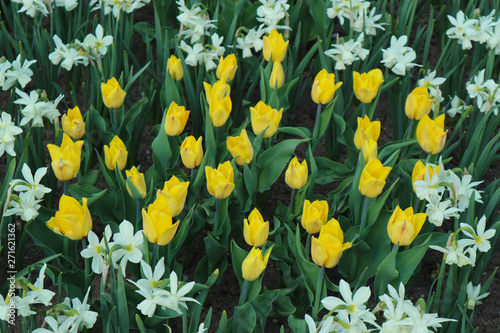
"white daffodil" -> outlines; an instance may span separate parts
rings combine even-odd
[[[263,46],[262,35],[265,34],[261,24],[256,31],[255,28],[250,29],[244,38],[242,37],[237,37],[236,40],[237,43],[236,48],[241,49],[243,58],[247,58],[252,56],[251,47],[257,52],[262,50]]]
[[[482,192],[473,188],[482,183],[484,181],[471,182],[473,176],[466,174],[460,179],[451,169],[448,174],[449,180],[453,187],[453,191],[451,191],[450,196],[454,198],[457,202],[458,208],[463,210],[469,207],[470,196],[474,193],[474,200],[477,202],[482,203],[481,197],[480,193]]]
[[[48,266],[45,262],[40,270],[38,279],[34,284],[34,286],[30,286],[33,290],[29,291],[26,296],[32,297],[33,301],[32,303],[40,303],[48,306],[52,304],[50,301],[53,297],[56,294],[50,290],[44,289],[44,285],[45,271]]]
[[[19,215],[23,221],[29,222],[38,216],[38,210],[41,206],[38,204],[41,200],[36,200],[34,192],[21,192],[19,195],[19,199],[10,201],[11,208],[6,211],[4,215],[7,216],[14,215]]]
[[[112,45],[113,41],[113,36],[110,35],[104,36],[104,31],[102,25],[98,24],[95,31],[95,35],[91,34],[87,35],[82,43],[84,47],[88,49],[95,50],[95,53],[100,54],[98,55],[104,56],[107,52],[108,46]]]
[[[185,58],[185,63],[190,66],[195,67],[203,61],[203,55],[202,53],[204,48],[203,48],[202,44],[198,43],[193,45],[192,47],[187,44],[186,44],[182,39],[180,43],[180,48],[187,53],[186,60]]]
[[[113,237],[115,244],[120,246],[112,252],[112,260],[116,269],[117,265],[117,261],[121,259],[120,263],[123,275],[126,276],[126,266],[129,261],[135,263],[139,263],[142,258],[142,252],[141,250],[143,242],[143,231],[141,230],[137,231],[134,235],[134,227],[129,221],[125,220],[119,225],[120,232],[115,234]]]
[[[11,182],[14,184],[13,190],[20,192],[25,191],[32,191],[36,199],[42,199],[46,193],[49,193],[53,190],[41,184],[40,183],[41,179],[46,175],[48,167],[43,167],[36,170],[34,177],[28,164],[24,163],[22,170],[22,174],[25,180],[16,179]]]
[[[87,248],[83,249],[80,254],[85,258],[92,258],[92,262],[91,266],[94,273],[99,274],[103,273],[104,266],[108,253],[106,249],[105,241],[104,237],[105,237],[108,244],[108,248],[110,249],[113,247],[114,243],[110,241],[112,234],[112,230],[108,224],[105,229],[104,235],[103,239],[99,242],[97,235],[91,230],[89,232],[87,236],[88,244]]]
[[[16,153],[14,149],[15,141],[15,136],[22,133],[22,129],[16,126],[14,122],[11,121],[11,115],[6,112],[2,112],[0,120],[0,158],[5,152],[11,156],[16,156]]]
[[[10,302],[10,297],[4,298],[2,294],[0,294],[0,320],[7,321],[9,320],[10,316],[10,310],[9,306]]]
[[[4,91],[8,89],[14,85],[16,81],[19,83],[22,88],[23,88],[30,82],[33,75],[33,71],[29,67],[33,64],[37,62],[37,60],[24,60],[21,67],[21,55],[19,54],[16,59],[16,60],[12,62],[12,68],[6,72],[5,76],[5,80],[3,88]]]
[[[45,101],[41,102],[40,111],[41,115],[46,118],[52,123],[53,123],[55,119],[59,117],[61,115],[57,107],[61,100],[63,99],[64,95],[60,94],[54,101],[50,101],[46,102]]]
[[[456,18],[449,15],[447,16],[450,22],[454,26],[446,31],[446,34],[449,38],[458,40],[458,43],[462,45],[462,49],[470,49],[472,46],[471,42],[471,38],[475,33],[475,29],[474,25],[477,24],[477,20],[473,19],[467,19],[461,10],[457,13]]]
[[[454,117],[458,114],[460,114],[466,110],[469,107],[465,105],[465,102],[455,95],[451,101],[450,106],[450,108],[446,111],[447,113],[450,117]]]
[[[350,315],[359,316],[366,308],[365,304],[370,297],[371,293],[369,287],[364,286],[358,289],[353,296],[349,284],[344,280],[340,280],[339,287],[339,291],[343,299],[335,297],[330,296],[325,298],[321,301],[323,305],[326,309],[330,311],[339,308],[345,309],[346,312]]]
[[[129,281],[138,287],[137,293],[146,298],[137,305],[137,309],[141,311],[142,314],[151,317],[154,315],[157,306],[166,306],[170,303],[166,301],[166,297],[168,297],[168,292],[162,289],[153,289],[149,287],[146,287],[139,285],[133,281]]]
[[[150,288],[155,289],[161,284],[163,275],[165,271],[164,256],[158,262],[155,268],[153,273],[151,266],[147,264],[144,260],[141,260],[141,268],[145,279],[138,280],[136,284],[141,286],[145,288]]]
[[[472,310],[474,309],[476,305],[480,305],[481,304],[480,300],[485,298],[491,293],[487,292],[485,293],[480,295],[481,288],[480,284],[474,287],[472,283],[473,282],[469,282],[467,286],[466,293],[467,291],[467,301],[466,305],[468,309]]]
[[[435,330],[441,327],[441,323],[449,321],[456,321],[455,319],[439,318],[437,314],[433,313],[421,313],[421,311],[415,307],[411,307],[413,308],[408,308],[406,312],[408,316],[400,322],[405,325],[413,327],[411,332],[428,332],[432,329]]]
[[[14,101],[14,104],[23,105],[24,107],[21,112],[23,114],[23,118],[21,121],[20,126],[24,126],[30,121],[32,120],[32,126],[43,127],[43,121],[41,111],[41,105],[38,101],[40,95],[35,91],[31,91],[29,96],[24,92],[16,87],[16,93],[20,98]]]
[[[64,315],[58,315],[58,321],[62,323],[72,317],[72,328],[71,332],[75,332],[80,331],[83,327],[88,328],[92,328],[95,323],[97,319],[98,313],[90,310],[90,306],[91,305],[87,304],[89,294],[91,287],[89,287],[82,303],[78,298],[72,298],[72,304],[71,317]]]
[[[305,315],[305,319],[308,329],[309,333],[328,333],[332,331],[333,325],[333,316],[330,316],[320,323],[321,327],[318,332],[318,329],[312,317],[307,314]]]
[[[481,252],[488,252],[491,247],[490,243],[488,240],[494,236],[496,232],[494,229],[489,229],[485,232],[486,216],[482,215],[484,216],[478,221],[476,233],[471,227],[471,226],[465,223],[461,223],[460,227],[462,231],[469,239],[462,239],[458,242],[464,246],[473,246],[473,248],[478,250]]]
[[[453,217],[459,217],[459,214],[462,210],[453,206],[449,198],[441,202],[442,196],[439,196],[431,194],[428,198],[427,208],[426,212],[429,222],[437,226],[441,226],[444,220],[449,219]]]
[[[184,284],[179,290],[177,290],[178,286],[178,279],[175,271],[172,271],[170,275],[170,281],[169,285],[170,287],[170,291],[167,291],[168,295],[166,298],[167,304],[165,306],[175,311],[179,314],[183,313],[182,312],[179,307],[179,305],[183,306],[184,308],[188,309],[186,302],[190,301],[195,303],[200,304],[196,299],[189,297],[184,296],[189,293],[195,285],[195,281]]]
[[[49,14],[49,13],[45,4],[43,0],[13,0],[11,1],[19,3],[23,5],[18,11],[20,13],[25,12],[28,16],[33,17],[35,17],[36,13],[40,13],[45,16]]]
[[[475,266],[475,261],[476,255],[475,251],[471,248],[466,249],[461,245],[460,242],[456,245],[450,245],[445,248],[438,246],[432,245],[428,246],[432,249],[442,252],[446,257],[446,264],[451,265],[455,264],[460,267],[467,265]]]
[[[18,316],[26,317],[31,315],[36,314],[36,312],[31,310],[30,306],[33,302],[34,300],[33,296],[29,295],[25,297],[21,297],[16,295],[12,297],[13,300],[16,307]]]
[[[33,329],[33,333],[65,333],[70,332],[70,328],[73,323],[73,320],[67,320],[59,324],[56,319],[50,316],[46,316],[44,320],[50,328],[50,330],[45,328],[38,328],[34,330]]]
[[[3,87],[6,78],[5,75],[8,70],[12,67],[11,63],[7,60],[4,60],[4,62],[0,63],[0,87]]]
[[[346,68],[346,65],[351,65],[355,61],[360,60],[364,60],[369,53],[369,50],[363,48],[362,45],[364,37],[364,33],[361,33],[356,40],[352,39],[342,44],[332,44],[333,48],[323,52],[328,56],[332,58],[336,61],[335,69],[342,70]]]
[[[66,11],[70,11],[74,9],[78,6],[78,1],[76,0],[55,0],[55,5],[58,7],[64,7]]]
[[[382,14],[376,14],[376,8],[374,7],[368,13],[368,8],[358,12],[359,14],[353,23],[353,30],[357,32],[362,32],[364,27],[364,32],[368,35],[376,36],[377,32],[376,29],[379,29],[383,31],[386,29],[382,26],[387,24],[385,23],[376,23],[382,18]]]

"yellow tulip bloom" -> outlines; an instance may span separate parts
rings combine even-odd
[[[365,73],[361,74],[353,70],[353,89],[356,96],[361,102],[366,104],[371,103],[378,93],[379,89],[381,85],[384,81],[382,71],[377,68]]]
[[[287,185],[291,188],[296,190],[300,189],[306,185],[308,178],[308,168],[307,163],[305,159],[299,164],[297,157],[294,157],[289,164],[285,174],[285,181]]]
[[[371,121],[366,114],[364,118],[357,117],[357,121],[358,127],[354,135],[354,143],[358,150],[361,150],[363,144],[365,140],[372,139],[376,141],[378,140],[380,133],[381,126],[380,121]]]
[[[369,139],[364,141],[362,147],[362,151],[365,162],[365,164],[369,162],[372,158],[376,158],[378,153],[378,148],[377,141],[376,141],[372,139]]]
[[[243,129],[239,136],[231,137],[227,137],[226,144],[227,148],[235,160],[237,164],[241,165],[248,164],[252,161],[253,156],[254,152],[252,144],[245,129]]]
[[[170,105],[166,114],[164,124],[164,128],[167,135],[171,136],[175,136],[181,134],[185,127],[191,111],[187,111],[184,106],[178,106],[174,100]]]
[[[235,54],[231,54],[226,57],[227,58],[221,57],[220,59],[216,74],[218,79],[224,79],[224,81],[229,82],[233,80],[237,69],[238,68],[237,64],[237,60]]]
[[[154,243],[158,243],[158,245],[167,245],[174,237],[180,222],[178,220],[174,225],[172,222],[172,216],[168,201],[163,195],[159,195],[153,203],[149,205],[147,211],[142,208],[143,226],[143,230],[145,235],[149,242]]]
[[[84,141],[78,141],[74,142],[66,133],[63,133],[63,140],[60,147],[53,144],[49,144],[47,145],[52,161],[51,165],[55,175],[60,181],[66,181],[75,178],[80,168],[81,156],[81,151]]]
[[[111,142],[109,146],[105,145],[104,147],[105,163],[106,167],[110,170],[115,170],[117,163],[120,170],[124,169],[126,165],[128,154],[126,147],[122,140],[117,136],[115,135]]]
[[[432,108],[434,101],[433,99],[429,99],[429,94],[427,88],[423,87],[417,87],[408,95],[406,100],[405,107],[405,112],[408,118],[413,119],[420,120],[424,115],[428,115]]]
[[[328,73],[326,69],[322,69],[316,76],[314,80],[311,92],[311,96],[313,101],[317,104],[327,104],[333,99],[335,92],[343,83],[339,82],[335,85],[335,74],[331,73]]]
[[[164,182],[164,186],[163,190],[158,190],[157,196],[163,195],[167,200],[169,204],[171,210],[172,216],[176,216],[180,214],[184,207],[189,185],[189,181],[183,182],[173,175],[169,181]]]
[[[273,29],[268,36],[263,36],[263,55],[266,61],[270,62],[271,58],[273,63],[277,61],[281,63],[284,59],[286,54],[289,41],[284,41],[283,35],[274,29]]]
[[[264,103],[263,101],[259,101],[255,107],[250,107],[251,115],[251,122],[253,131],[255,135],[259,135],[261,131],[265,130],[267,128],[262,138],[268,138],[275,134],[279,126],[282,117],[283,109],[282,107],[279,111]]]
[[[420,145],[425,152],[432,154],[437,154],[441,152],[444,147],[446,140],[446,136],[448,131],[444,131],[444,127],[445,115],[438,116],[435,120],[430,119],[429,115],[424,115],[418,124],[416,134],[417,140]]]
[[[212,85],[212,86],[204,81],[205,94],[206,98],[209,108],[209,115],[211,119],[213,126],[220,127],[224,125],[229,117],[232,109],[232,102],[230,98],[230,87],[223,78]]]
[[[72,138],[72,139],[77,140],[82,138],[85,132],[85,123],[81,114],[81,112],[78,106],[76,106],[72,109],[68,109],[67,114],[64,114],[61,121],[64,132]]]
[[[303,210],[301,221],[302,227],[310,234],[315,234],[320,232],[321,226],[327,222],[329,207],[327,201],[321,200],[317,200],[312,203],[308,200],[305,200]]]
[[[122,106],[126,93],[125,91],[121,89],[120,85],[117,80],[113,76],[113,78],[108,80],[106,84],[101,82],[101,88],[103,100],[104,104],[109,108],[117,108]]]
[[[254,208],[248,217],[248,219],[244,219],[244,229],[243,227],[245,241],[248,245],[253,246],[259,247],[265,244],[267,240],[269,232],[269,223],[267,220],[265,223],[261,214],[257,208]]]
[[[281,88],[284,82],[285,76],[283,67],[281,63],[277,61],[273,63],[273,68],[270,76],[269,85],[271,89],[277,89]]]
[[[79,240],[87,236],[92,227],[92,219],[87,206],[87,198],[82,198],[82,205],[74,198],[63,194],[60,199],[59,204],[59,209],[56,213],[46,224],[48,227],[56,233],[67,237],[72,240]]]
[[[269,259],[270,255],[272,249],[269,249],[263,257],[260,249],[253,247],[245,259],[242,264],[242,275],[245,280],[249,281],[253,281],[257,279],[262,273],[266,267]]]
[[[142,199],[146,197],[147,192],[144,174],[139,172],[135,166],[130,169],[131,170],[126,170],[126,175],[127,179],[130,179],[130,181],[135,188],[139,193],[141,197],[134,197],[132,190],[130,188],[128,182],[126,185],[129,195],[135,199]]]
[[[331,268],[337,265],[343,252],[352,246],[351,242],[343,243],[344,237],[338,221],[332,218],[326,225],[321,226],[320,234],[318,238],[312,237],[311,244],[311,255],[314,262],[319,266],[324,266],[327,268]]]
[[[171,55],[169,59],[167,61],[167,71],[171,76],[174,80],[178,81],[182,79],[184,74],[182,64],[180,59],[173,55]]]
[[[211,85],[206,82],[204,82],[204,86],[206,99],[209,106],[211,104],[213,100],[220,100],[226,97],[230,96],[230,86],[228,85],[224,79],[221,79],[212,85]]]
[[[410,245],[413,241],[420,231],[427,217],[425,213],[413,214],[413,207],[410,207],[403,211],[397,206],[389,220],[387,229],[389,237],[394,244],[398,244],[402,246]]]
[[[385,180],[390,172],[392,168],[390,167],[384,167],[380,161],[376,158],[372,158],[366,165],[361,174],[359,185],[359,189],[361,193],[367,197],[373,198],[379,195],[382,191],[385,185]]]
[[[218,199],[224,199],[228,197],[232,192],[235,186],[234,181],[234,171],[230,162],[227,161],[219,165],[217,169],[215,169],[209,166],[206,166],[205,169],[207,184],[207,189],[209,193],[213,196]]]
[[[202,144],[202,137],[199,137],[197,141],[193,136],[188,136],[181,145],[180,149],[180,153],[182,161],[185,167],[189,169],[193,169],[199,166],[203,159],[204,154]]]

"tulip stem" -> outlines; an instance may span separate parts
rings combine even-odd
[[[292,189],[291,197],[290,202],[288,209],[287,216],[287,220],[294,212],[294,203],[297,190],[296,189]]]
[[[151,267],[156,266],[157,262],[159,246],[158,243],[154,243],[152,258],[152,263]]]
[[[137,199],[136,202],[136,226],[135,230],[139,230],[139,225],[141,209],[140,199]]]
[[[68,181],[63,181],[63,194],[67,196],[68,194]]]
[[[311,240],[312,234],[309,234],[309,232],[307,237],[306,244],[306,258],[309,259],[311,244]]]
[[[325,272],[325,266],[323,265],[320,270],[317,283],[315,297],[315,301],[313,309],[313,319],[318,321],[319,305],[322,291],[324,274]]]
[[[366,105],[367,104],[363,103],[362,113],[361,118],[364,118],[366,114]]]
[[[117,125],[117,119],[116,108],[113,108],[113,119],[112,123],[113,129],[113,131],[116,135]]]
[[[218,230],[220,226],[220,220],[219,222],[220,212],[220,203],[221,199],[217,199],[216,197],[216,208],[214,226],[214,233],[217,237],[218,235]]]
[[[84,258],[85,268],[85,279],[84,277],[85,283],[85,287],[87,290],[89,283],[90,269],[90,265],[89,258]],[[86,237],[83,237],[82,240],[82,248],[83,250],[87,248],[87,241]]]
[[[420,203],[420,199],[417,197],[414,207],[414,213],[416,214],[418,211]]]
[[[322,104],[320,102],[317,106],[317,109],[315,123],[313,130],[313,140],[319,140],[319,138],[317,138],[319,130],[319,124],[321,113]]]
[[[247,296],[248,292],[249,282],[248,280],[245,280],[243,288],[239,301],[239,306],[242,306],[246,301]]]
[[[195,178],[195,169],[193,169],[195,168],[191,169],[190,178],[191,182],[190,185],[192,186],[194,184]]]
[[[360,227],[359,231],[359,235],[361,236],[364,230],[366,224],[367,214],[369,203],[369,198],[365,196],[364,204],[362,214]]]
[[[407,138],[410,139],[413,133],[414,119],[411,119],[409,125],[407,132]]]

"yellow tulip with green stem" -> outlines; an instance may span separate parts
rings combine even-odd
[[[81,160],[81,151],[84,141],[79,140],[75,142],[65,133],[63,133],[63,138],[61,146],[50,144],[47,145],[52,161],[51,165],[56,178],[63,181],[64,191],[66,195],[68,194],[67,181],[76,177],[80,168]]]
[[[68,109],[67,113],[62,116],[61,121],[64,132],[74,140],[78,140],[82,138],[85,133],[85,123],[82,116],[81,112],[78,106],[76,106],[72,109]]]
[[[269,232],[269,221],[264,222],[264,220],[261,214],[257,208],[254,208],[248,217],[248,219],[244,219],[244,223],[243,227],[244,237],[247,244],[251,246],[260,247],[264,245],[267,240]]]
[[[245,280],[242,292],[240,296],[239,305],[243,305],[246,301],[248,290],[249,282],[255,281],[262,274],[266,267],[268,263],[272,248],[268,249],[263,257],[262,251],[254,246],[247,256],[244,260],[241,267],[242,275],[243,279]]]
[[[101,90],[102,94],[103,102],[108,109],[113,109],[113,115],[112,120],[113,130],[116,134],[117,126],[117,121],[116,108],[122,107],[126,94],[126,93],[121,87],[118,81],[113,77],[107,81],[107,83],[101,82]]]
[[[219,231],[220,225],[220,201],[227,198],[231,194],[235,187],[234,178],[234,171],[231,162],[227,161],[218,165],[217,170],[209,166],[205,166],[205,170],[207,185],[207,189],[210,194],[215,197],[216,206],[216,210],[214,226],[214,233],[216,236]]]

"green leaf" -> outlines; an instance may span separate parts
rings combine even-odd
[[[300,227],[297,227],[295,235],[295,256],[300,270],[305,279],[307,289],[310,302],[312,303],[314,301],[320,269],[316,264],[312,263],[309,259],[305,257],[304,248],[300,240]],[[288,232],[292,234],[292,232],[287,225]]]
[[[316,183],[322,185],[330,183],[334,181],[339,181],[353,175],[353,170],[346,167],[345,164],[334,161],[326,157],[315,157],[316,164],[318,169],[318,173]]]
[[[426,252],[430,244],[431,236],[429,235],[423,244],[416,246],[402,252],[397,253],[396,260],[396,268],[400,275],[399,278],[402,283],[406,285],[416,268],[420,263]]]
[[[233,325],[234,323],[232,333],[249,333],[253,332],[256,326],[256,322],[257,318],[256,313],[254,309],[250,303],[246,303],[240,307],[241,306],[236,307],[234,311],[234,315],[232,319]]]
[[[399,246],[395,245],[392,250],[390,254],[384,259],[377,269],[377,273],[375,277],[374,285],[374,289],[375,297],[377,298],[385,292],[388,284],[398,278],[399,273],[396,269],[396,264],[397,254]]]

